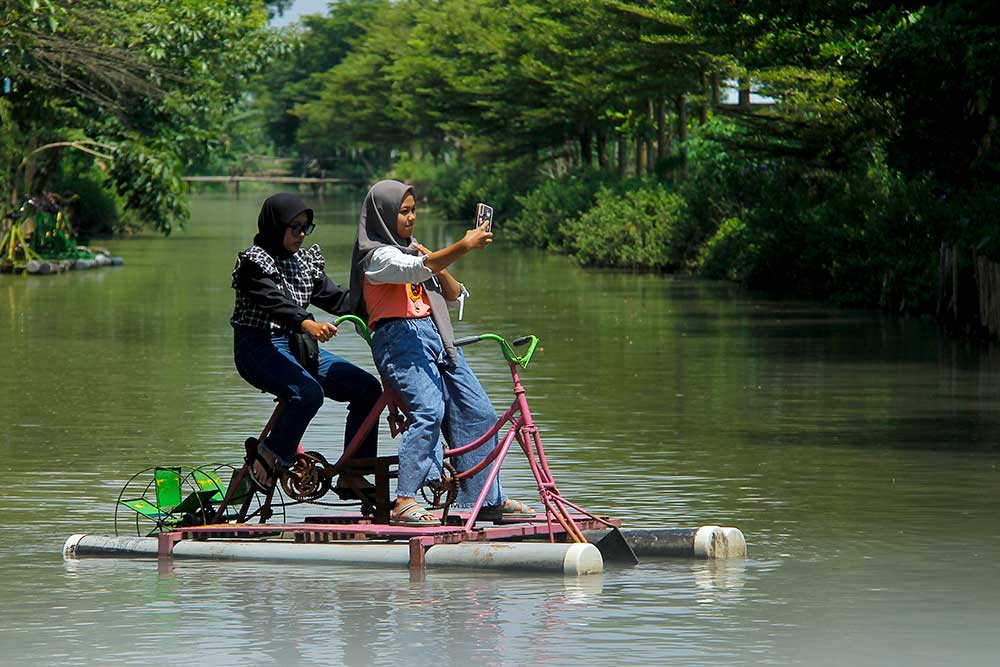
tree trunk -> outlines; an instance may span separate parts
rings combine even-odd
[[[657,131],[657,143],[656,158],[658,164],[662,162],[666,156],[667,148],[667,135],[665,105],[665,101],[662,95],[656,99],[655,106],[655,120]]]
[[[602,128],[597,131],[596,136],[597,149],[598,165],[601,170],[606,170],[608,167],[607,140],[607,134],[605,129]]]
[[[580,134],[579,140],[580,144],[581,164],[583,167],[588,168],[592,167],[593,163],[592,138],[589,128],[584,128]]]
[[[978,293],[979,315],[980,324],[985,327],[991,337],[996,338],[1000,330],[1000,266],[986,257],[978,255],[973,248],[973,262],[975,270],[975,280]]]
[[[646,147],[645,151],[646,157],[646,173],[649,177],[654,175],[657,162],[656,157],[656,141],[651,132],[646,140]],[[655,122],[655,113],[654,100],[650,99],[647,103],[646,115],[651,125]]]
[[[21,185],[21,196],[26,196],[31,194],[34,183],[34,179],[36,171],[36,165],[35,160],[29,158],[24,162],[19,179],[15,176],[14,188],[15,200],[13,203],[15,206],[19,204],[17,192],[17,186]],[[28,143],[25,155],[30,156],[42,143],[40,140],[32,138]]]
[[[700,84],[702,95],[701,95],[698,107],[699,117],[699,124],[704,125],[708,119],[708,82],[705,68],[703,65],[700,70]]]
[[[739,79],[738,104],[739,108],[745,110],[750,110],[751,106],[750,97],[750,83],[748,79]]]
[[[646,163],[646,143],[645,139],[642,135],[642,127],[636,127],[635,150],[635,172],[636,176],[641,176],[645,173]],[[646,113],[646,105],[640,102],[636,107],[636,115],[637,119],[641,119]]]
[[[711,110],[713,114],[716,113],[719,105],[720,95],[720,84],[718,71],[713,71],[711,74]]]
[[[686,145],[685,147],[687,128],[686,101],[684,95],[679,95],[675,97],[675,109],[677,117],[678,164],[677,175],[680,180],[686,179],[687,175],[686,152]]]
[[[637,136],[635,141],[634,150],[634,172],[636,176],[640,176],[644,173],[645,167],[645,141],[639,136]]]
[[[626,175],[627,153],[627,145],[625,135],[619,134],[617,141],[617,164],[619,176],[623,177]]]

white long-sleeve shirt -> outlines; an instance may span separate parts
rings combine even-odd
[[[383,284],[394,284],[421,283],[434,277],[433,271],[425,265],[426,256],[422,254],[414,255],[402,252],[399,248],[388,246],[383,246],[378,248],[373,252],[368,268],[365,272],[365,277],[372,285]],[[455,301],[447,301],[449,308],[458,308],[460,321],[464,314],[464,301],[470,294],[463,283],[459,283],[460,293]]]
[[[411,255],[391,246],[383,246],[376,249],[373,253],[365,276],[371,284],[394,284],[421,283],[433,277],[433,272],[425,264],[426,255]]]

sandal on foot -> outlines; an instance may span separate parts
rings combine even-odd
[[[249,466],[248,477],[251,484],[255,489],[263,493],[268,493],[274,489],[277,481],[277,472],[273,461],[270,462],[260,453],[259,445],[251,450],[251,447],[247,446],[247,461]]]
[[[390,525],[399,526],[434,526],[438,521],[437,517],[422,507],[415,501],[411,501],[402,506],[398,510],[394,510],[390,518]]]
[[[499,506],[484,507],[480,512],[478,518],[485,521],[529,519],[535,518],[537,512],[531,507],[521,502],[508,498]]]

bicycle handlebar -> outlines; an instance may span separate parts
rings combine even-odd
[[[505,359],[510,363],[526,368],[539,342],[538,337],[533,335],[521,336],[516,338],[509,342],[501,336],[493,333],[486,333],[478,335],[463,337],[455,341],[456,347],[474,343],[487,339],[496,341],[500,346]],[[348,314],[336,318],[334,324],[339,328],[343,322],[348,322],[354,325],[356,332],[371,346],[371,333],[363,320],[357,316]],[[519,356],[514,353],[513,347],[521,347],[528,344],[528,349],[524,354]]]
[[[539,342],[538,337],[533,335],[521,336],[509,342],[499,335],[491,333],[463,337],[455,341],[456,347],[479,342],[487,339],[496,341],[500,346],[505,359],[510,363],[526,368]],[[523,355],[519,356],[514,353],[512,346],[518,346],[529,345],[528,349]]]
[[[371,337],[370,332],[364,321],[357,316],[348,314],[338,317],[333,323],[339,328],[343,322],[349,322],[354,324],[356,333],[364,339],[371,346]]]

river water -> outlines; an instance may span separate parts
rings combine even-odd
[[[569,260],[521,250],[498,233],[494,246],[463,259],[454,270],[473,292],[457,333],[538,334],[543,345],[522,377],[560,490],[581,505],[623,518],[626,526],[736,525],[747,535],[749,558],[735,563],[659,559],[585,578],[430,572],[420,581],[399,570],[178,561],[166,568],[148,560],[62,560],[61,545],[73,533],[111,534],[117,493],[130,475],[149,466],[239,461],[243,439],[259,431],[273,404],[238,378],[232,366],[229,275],[237,251],[249,244],[262,194],[194,196],[190,225],[167,240],[151,235],[107,243],[126,266],[46,277],[0,276],[0,455],[0,665],[172,664],[521,665],[615,664],[992,665],[1000,653],[1000,382],[998,350],[946,339],[929,323],[749,296],[726,284],[579,269]],[[332,278],[346,282],[358,195],[316,201],[318,227],[311,239],[322,244]],[[509,375],[495,347],[468,347],[468,358],[499,408],[510,398]],[[337,451],[345,412],[328,402],[306,434],[306,448]],[[534,491],[526,465],[512,454],[503,474],[510,495],[528,500]],[[462,232],[422,212],[417,236],[438,247]],[[346,330],[329,345],[336,352],[373,369],[364,341]],[[392,453],[395,444],[383,432],[381,452]]]

